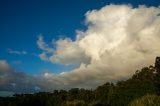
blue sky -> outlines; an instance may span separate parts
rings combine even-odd
[[[136,6],[144,4],[148,6],[159,6],[160,2],[159,0],[0,0],[0,59],[5,60],[14,68],[18,70],[24,71],[26,73],[35,75],[36,74],[41,73],[41,71],[46,69],[51,71],[55,73],[59,73],[63,71],[71,70],[76,66],[67,66],[44,61],[41,60],[38,56],[41,52],[36,43],[39,35],[42,34],[46,42],[51,42],[53,38],[56,40],[62,37],[68,37],[74,40],[75,38],[75,30],[80,29],[85,30],[84,20],[85,18],[84,14],[89,10],[98,9],[106,5],[111,3],[116,4],[131,4],[136,7]],[[26,52],[26,54],[21,54],[22,50]],[[15,53],[15,51],[19,52],[21,53]]]

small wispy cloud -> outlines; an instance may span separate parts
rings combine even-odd
[[[51,46],[47,44],[44,40],[42,35],[39,35],[38,37],[38,41],[37,42],[38,48],[40,48],[43,52],[38,55],[39,58],[44,61],[49,61],[49,59],[48,55],[52,55],[54,52],[54,51],[53,47],[49,47]]]
[[[39,35],[38,38],[37,44],[40,49],[43,50],[48,53],[53,53],[54,51],[54,49],[50,47],[49,46],[46,42],[45,43],[42,35]]]
[[[21,64],[23,62],[19,60],[15,60],[11,62],[14,64]]]
[[[49,59],[45,52],[42,53],[37,56],[39,56],[41,60],[45,61],[49,61]]]
[[[7,52],[11,54],[24,55],[28,54],[27,53],[27,52],[23,50],[21,51],[14,50],[12,49],[7,49]]]

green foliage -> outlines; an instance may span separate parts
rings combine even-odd
[[[66,106],[86,106],[87,104],[82,100],[76,100],[76,99],[72,101],[67,101],[66,104]]]
[[[111,103],[113,102],[109,103],[114,105],[115,106],[123,106],[127,104],[132,100],[136,98],[140,97],[146,94],[154,94],[156,92],[156,88],[155,88],[153,83],[150,81],[144,81],[137,79],[133,79],[135,80],[129,79],[131,80],[128,80],[118,85],[117,86],[114,93],[114,98],[113,96],[112,101],[117,101],[113,103],[115,104]]]
[[[94,90],[90,90],[75,88],[73,88],[68,91],[64,90],[55,90],[52,92],[41,92],[33,94],[16,94],[12,97],[0,97],[0,106],[31,106],[29,105],[38,106],[160,106],[160,57],[157,57],[155,62],[155,66],[153,66],[145,67],[140,70],[136,71],[134,75],[129,79],[124,81],[119,81],[115,84],[107,82],[107,83],[101,86],[97,87],[98,88]]]
[[[155,64],[156,74],[156,78],[155,83],[158,90],[158,94],[160,95],[160,57],[156,57]]]
[[[112,96],[114,93],[114,91],[115,87],[113,83],[107,83],[103,85],[98,87],[95,91],[95,99],[98,100],[96,104],[100,104],[105,105],[110,103],[110,100]]]
[[[160,57],[156,57],[155,66],[156,70],[160,75]]]
[[[160,97],[156,95],[146,95],[142,97],[132,101],[128,106],[160,106]]]
[[[155,73],[153,72],[155,72],[155,68],[152,66],[149,67],[145,67],[140,70],[141,71],[137,70],[136,72],[132,77],[132,79],[147,80],[153,81],[155,77]]]

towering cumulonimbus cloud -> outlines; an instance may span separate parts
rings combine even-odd
[[[107,81],[116,81],[120,79],[124,79],[128,77],[133,74],[136,70],[140,68],[154,63],[154,60],[156,56],[160,55],[160,16],[158,15],[160,12],[160,7],[151,7],[141,6],[134,8],[130,5],[107,5],[99,10],[95,10],[89,11],[85,14],[86,18],[87,30],[85,31],[77,31],[76,40],[71,40],[70,38],[62,39],[56,41],[56,47],[55,51],[53,55],[49,57],[51,62],[63,64],[79,64],[79,67],[69,72],[63,72],[55,76],[50,73],[48,73],[45,77],[53,80],[53,84],[56,81],[63,85],[69,86],[84,87],[91,87],[103,83]]]

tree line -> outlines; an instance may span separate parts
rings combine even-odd
[[[99,86],[94,90],[82,89],[77,88],[73,88],[67,91],[65,90],[55,90],[52,92],[42,92],[31,94],[16,94],[12,97],[0,97],[0,106],[52,106],[160,106],[160,57],[156,57],[155,63],[154,66],[145,67],[140,70],[137,70],[133,76],[127,80],[123,81],[119,81],[116,83],[112,83],[108,82],[103,85]]]

